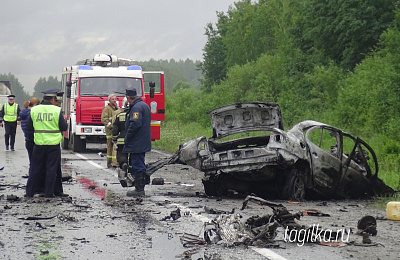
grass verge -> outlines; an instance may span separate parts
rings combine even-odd
[[[195,122],[187,124],[182,123],[175,121],[164,122],[161,123],[161,135],[160,139],[152,143],[152,148],[172,153],[174,153],[178,150],[180,145],[190,140],[205,135],[208,139],[212,134],[211,127],[207,129]]]

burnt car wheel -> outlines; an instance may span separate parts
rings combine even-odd
[[[282,198],[284,199],[288,199],[292,200],[301,201],[305,199],[306,188],[305,183],[304,174],[302,174],[302,172],[297,169],[293,169],[288,175],[284,186],[282,192]]]
[[[207,180],[203,179],[202,182],[204,187],[205,193],[209,196],[216,196],[221,195],[218,188],[218,183],[214,180]]]

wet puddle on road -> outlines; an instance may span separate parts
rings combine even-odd
[[[147,230],[146,234],[151,237],[151,245],[152,253],[155,258],[153,259],[203,259],[204,255],[203,256],[200,254],[204,254],[204,248],[196,247],[191,247],[185,248],[182,244],[179,236],[175,234],[162,232],[158,232],[155,230]],[[162,258],[156,258],[160,256]]]

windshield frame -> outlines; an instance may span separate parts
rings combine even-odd
[[[114,93],[117,97],[121,97],[125,96],[126,89],[131,88],[135,88],[137,92],[137,96],[143,96],[143,83],[142,78],[126,77],[83,77],[79,79],[79,89],[78,87],[79,96],[83,97],[98,96],[107,96]]]

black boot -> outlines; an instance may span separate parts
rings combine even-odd
[[[145,185],[148,184],[147,179],[147,174],[145,172],[141,172],[140,175],[140,189],[144,192]]]
[[[132,197],[140,197],[145,195],[144,189],[145,183],[145,179],[143,173],[141,173],[135,172],[134,175],[135,180],[134,182],[135,190],[132,190],[127,192],[127,196]]]

